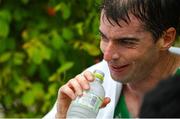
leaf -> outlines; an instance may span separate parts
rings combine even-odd
[[[27,16],[27,12],[23,10],[19,9],[14,9],[13,16],[14,19],[16,19],[14,20],[19,22],[23,21],[23,18]],[[26,21],[26,23],[27,23],[27,22]]]
[[[6,39],[4,38],[5,39],[0,39],[0,54],[6,50]]]
[[[83,33],[83,23],[81,22],[77,24],[76,23],[76,28],[77,30],[79,35],[83,35],[84,31]]]
[[[6,42],[6,46],[8,50],[9,49],[14,50],[16,48],[16,44],[17,44],[14,38],[7,38],[5,42]]]
[[[68,40],[72,39],[74,34],[73,33],[69,28],[64,28],[62,32],[63,38],[67,40]]]
[[[53,95],[55,95],[57,91],[58,87],[59,86],[55,83],[53,84],[51,84],[48,89],[48,94]]]
[[[5,21],[1,19],[0,20],[0,37],[6,38],[8,36],[9,32],[9,24]]]
[[[27,67],[27,73],[25,73],[29,76],[32,76],[36,73],[37,69],[37,65],[33,63],[31,65]]]
[[[47,81],[47,79],[50,75],[50,72],[48,72],[52,70],[48,68],[50,67],[48,66],[44,63],[42,63],[39,67],[39,71],[40,79],[45,80],[43,81]]]
[[[13,100],[11,96],[10,95],[6,95],[5,97],[4,95],[4,100],[7,107],[10,108],[10,107],[13,102]]]
[[[83,49],[88,52],[91,56],[96,56],[100,54],[100,52],[99,48],[98,48],[94,45],[87,43],[83,43],[82,49]]]
[[[22,99],[21,99],[23,104],[26,106],[32,106],[34,104],[35,100],[35,96],[33,92],[33,91],[30,90],[25,93],[24,94],[22,97]]]
[[[0,19],[1,19],[7,22],[8,24],[10,22],[12,18],[10,12],[9,11],[4,9],[5,10],[1,10],[0,13]],[[0,28],[1,28],[1,27],[0,26]]]
[[[15,93],[18,94],[25,92],[26,94],[27,88],[31,87],[31,83],[28,81],[22,79],[22,77],[18,76],[16,71],[15,73],[14,71],[13,76],[13,78],[17,81],[16,86],[16,88],[14,88]]]
[[[14,54],[13,61],[15,65],[19,65],[23,64],[23,60],[25,57],[25,55],[23,53],[17,52],[15,53]]]
[[[64,42],[61,36],[59,36],[57,32],[53,32],[52,37],[52,44],[54,48],[58,50],[59,49],[64,45]]]
[[[41,22],[36,25],[36,29],[41,30],[47,29],[48,27],[48,23],[42,20],[43,21],[39,21]]]
[[[61,3],[61,7],[62,15],[63,19],[66,20],[70,17],[71,13],[70,7],[67,5],[63,3]]]
[[[41,55],[39,55],[43,58],[42,59],[50,60],[51,56],[51,49],[50,49],[44,45],[43,45],[40,47],[40,51]]]
[[[28,5],[29,0],[21,0],[22,3],[26,5],[27,3]]]
[[[35,96],[35,99],[41,99],[44,95],[43,85],[41,83],[37,82],[38,83],[33,83],[31,91],[32,91],[34,96]]]
[[[31,58],[34,63],[38,64],[42,63],[43,57],[41,57],[41,55],[40,50],[39,50],[36,48],[33,48],[29,49],[29,54],[31,54]]]
[[[64,63],[59,69],[58,67],[57,73],[60,74],[65,71],[69,70],[74,64],[73,62],[68,62]]]
[[[99,31],[98,27],[100,23],[99,22],[99,18],[97,17],[95,17],[92,24],[92,28],[94,33],[98,33]]]
[[[49,81],[52,81],[50,82],[55,81],[59,80],[60,76],[60,74],[70,69],[70,67],[71,69],[74,64],[73,62],[67,62],[65,63],[57,69],[56,73],[54,73],[51,77],[50,75]]]
[[[48,80],[51,82],[56,81],[59,79],[59,75],[56,73],[55,73],[51,76],[50,76]]]
[[[33,61],[34,63],[38,64],[42,63],[42,62],[44,59],[49,60],[51,57],[51,49],[50,49],[43,44],[42,42],[35,38],[31,40],[31,41],[24,44],[23,47],[26,51],[28,53],[29,59]]]
[[[11,53],[9,52],[5,52],[7,53],[2,53],[4,54],[0,55],[0,63],[3,63],[7,61],[11,58]]]
[[[22,38],[25,40],[29,38],[29,33],[28,32],[30,31],[26,30],[23,30],[21,33]]]

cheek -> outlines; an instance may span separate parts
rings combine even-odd
[[[125,50],[121,52],[121,59],[124,59],[125,62],[133,63],[138,61],[141,60],[142,56],[142,54],[139,54],[141,53],[134,50],[130,50],[132,49],[128,50]],[[120,54],[120,53],[119,52],[119,54]]]
[[[141,66],[142,67],[143,67],[142,69],[146,67],[148,67],[148,64],[151,68],[151,65],[155,65],[154,64],[157,60],[158,58],[156,54],[158,53],[151,51],[147,51],[149,52],[140,52],[135,55],[137,56],[134,56],[134,60],[136,63],[137,64]],[[142,66],[144,65],[145,67]]]

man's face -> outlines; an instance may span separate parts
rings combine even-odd
[[[119,22],[121,26],[121,27],[112,21],[113,25],[108,21],[105,15],[103,15],[103,11],[102,10],[100,22],[100,26],[99,31],[100,29],[101,38],[100,47],[104,55],[104,60],[106,60],[108,64],[111,75],[114,80],[124,83],[133,82],[144,79],[150,75],[154,67],[158,61],[159,55],[159,50],[156,43],[154,43],[151,33],[144,30],[143,30],[142,26],[140,22],[137,18],[132,15],[130,15],[130,20],[131,20],[129,24],[127,24],[123,21]]]

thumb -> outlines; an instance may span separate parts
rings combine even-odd
[[[111,99],[109,97],[105,97],[102,104],[100,108],[102,108],[106,107],[106,105],[110,103]]]

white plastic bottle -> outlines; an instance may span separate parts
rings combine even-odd
[[[100,107],[105,96],[105,92],[103,87],[102,84],[102,83],[104,79],[104,73],[98,70],[95,70],[94,73],[95,79],[94,81],[90,83],[90,89],[86,91],[83,91],[83,95],[80,97],[78,97],[71,103],[67,113],[67,118],[96,118],[97,115]]]

